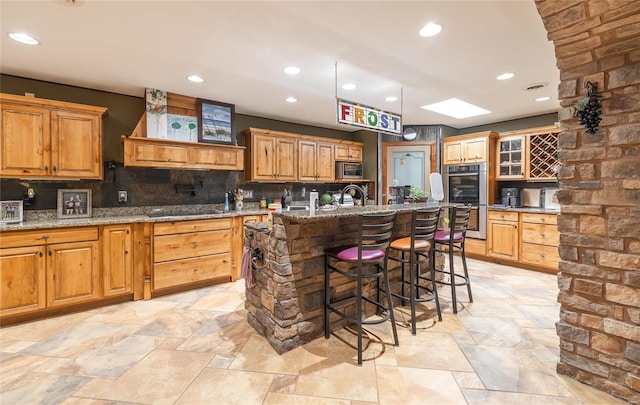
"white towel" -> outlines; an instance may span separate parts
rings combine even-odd
[[[245,284],[246,288],[250,288],[254,287],[255,283],[253,278],[252,265],[252,260],[251,249],[245,246],[243,250],[241,265],[241,277],[245,279]]]

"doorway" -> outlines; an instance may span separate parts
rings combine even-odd
[[[389,186],[394,185],[394,180],[398,180],[396,185],[405,186],[420,187],[425,193],[425,195],[429,195],[429,174],[436,171],[436,145],[432,142],[382,142],[382,204],[389,204]]]

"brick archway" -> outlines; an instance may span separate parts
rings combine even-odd
[[[561,133],[559,140],[561,168],[560,174],[561,184],[560,200],[562,208],[558,223],[561,234],[559,250],[561,259],[558,276],[560,311],[557,333],[560,338],[560,360],[556,370],[587,384],[592,385],[635,404],[640,403],[640,2],[636,0],[536,0],[536,6],[555,49],[561,82],[559,88]],[[597,82],[603,98],[603,120],[596,134],[586,133],[573,116],[573,106],[586,94],[585,81]]]

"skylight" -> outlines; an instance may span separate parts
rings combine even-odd
[[[462,119],[471,117],[490,113],[491,112],[456,98],[452,98],[447,100],[432,104],[423,106],[421,108],[458,119]]]

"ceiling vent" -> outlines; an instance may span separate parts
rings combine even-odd
[[[540,89],[545,87],[549,84],[546,82],[540,82],[538,83],[534,83],[527,86],[522,89],[526,91],[531,91]]]
[[[71,7],[77,7],[82,6],[85,2],[85,0],[54,0],[54,2],[60,5]]]

